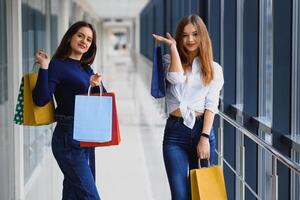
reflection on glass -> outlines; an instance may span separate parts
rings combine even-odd
[[[267,126],[271,127],[272,123],[273,91],[272,93],[273,87],[273,17],[272,0],[260,0],[260,25],[259,62],[259,120]],[[258,162],[259,184],[258,188],[259,196],[263,199],[271,199],[275,188],[272,188],[271,180],[272,174],[272,155],[261,147],[258,147],[258,155],[259,159]],[[272,146],[272,135],[261,130],[259,130],[259,136],[268,143]]]
[[[47,22],[47,11],[48,13],[47,6],[48,0],[41,0],[37,2],[34,0],[22,0],[22,43],[23,49],[22,53],[23,57],[23,73],[27,73],[31,71],[34,61],[34,54],[38,49],[43,48],[50,52],[50,47],[46,45],[51,44],[49,34],[50,30],[48,30],[46,26]],[[24,153],[24,183],[26,184],[30,178],[35,169],[42,160],[47,149],[50,146],[45,144],[50,143],[50,138],[48,135],[52,133],[48,129],[52,126],[32,127],[28,127],[24,126],[24,147],[23,145]]]
[[[7,33],[6,22],[7,18],[6,11],[6,0],[0,0],[0,60],[0,163],[0,178],[0,199],[12,199],[10,186],[12,181],[10,176],[13,170],[12,166],[10,166],[11,152],[11,148],[9,141],[11,135],[11,131],[9,131],[9,124],[12,123],[8,121],[9,112],[8,97],[8,88],[7,79],[8,75],[7,66]]]
[[[260,2],[262,7],[261,6],[260,33],[260,73],[259,80],[260,78],[259,91],[259,115],[260,119],[268,125],[271,126],[272,118],[272,112],[273,100],[272,102],[273,94],[272,90],[273,86],[273,17],[272,0],[264,0]]]

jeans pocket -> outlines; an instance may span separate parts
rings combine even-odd
[[[166,130],[175,129],[179,127],[180,125],[180,124],[179,120],[173,119],[168,118],[166,124],[165,128]]]

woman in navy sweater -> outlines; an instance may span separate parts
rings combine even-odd
[[[61,170],[64,175],[62,200],[72,200],[76,199],[85,200],[100,200],[95,183],[94,163],[94,148],[81,148],[78,141],[73,140],[73,123],[75,99],[75,95],[86,94],[88,90],[89,85],[95,86],[99,86],[101,82],[101,75],[95,74],[91,68],[93,62],[96,54],[96,33],[92,25],[85,22],[81,21],[72,25],[65,34],[51,61],[48,54],[43,50],[39,50],[35,55],[40,67],[36,86],[33,92],[33,99],[36,105],[41,106],[45,105],[52,99],[54,94],[57,105],[55,112],[57,123],[52,139],[52,150],[55,158]],[[95,87],[94,92],[98,89],[100,87]],[[102,91],[106,92],[105,87]]]

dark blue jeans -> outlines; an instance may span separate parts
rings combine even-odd
[[[73,140],[73,117],[65,116],[56,116],[57,124],[53,134],[52,141],[52,151],[57,162],[61,170],[64,175],[63,186],[63,200],[100,200],[95,183],[95,175],[94,148],[81,148],[78,141]]]
[[[189,170],[193,169],[198,168],[197,145],[200,138],[200,134],[202,129],[203,123],[203,117],[197,117],[193,129],[190,129],[183,124],[183,119],[170,116],[167,120],[164,136],[163,145],[163,153],[164,161],[169,183],[171,192],[172,200],[190,200]],[[215,139],[213,130],[212,128],[210,135],[209,144],[210,142],[210,163],[213,164],[215,144]],[[207,160],[205,164],[202,160],[201,165],[207,165]]]

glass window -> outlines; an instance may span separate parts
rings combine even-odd
[[[11,134],[11,131],[9,131],[9,124],[12,124],[8,120],[9,113],[8,96],[8,82],[7,76],[8,78],[7,55],[7,22],[6,24],[7,19],[6,8],[7,4],[7,0],[0,0],[0,158],[1,162],[0,166],[0,178],[1,176],[0,183],[1,187],[0,188],[0,199],[13,199],[10,186],[12,185],[11,177],[13,169],[10,165],[10,160],[12,152],[10,152],[11,147],[9,142]]]
[[[237,51],[236,62],[237,63],[236,70],[237,68],[236,75],[236,105],[242,112],[243,108],[243,95],[244,97],[243,90],[244,86],[243,75],[244,74],[243,69],[243,24],[244,4],[244,0],[239,0],[241,1],[237,1],[237,35],[236,42],[237,48],[236,46]]]
[[[5,0],[1,0],[0,2],[1,8],[0,12],[1,10],[0,17],[1,15],[0,24],[0,29],[1,33],[0,38],[1,45],[0,60],[0,105],[8,100],[7,79],[7,52],[6,48],[7,44],[6,31],[6,4]]]
[[[239,0],[241,1],[237,1],[237,19],[236,37],[237,35],[236,42],[236,47],[237,51],[236,56],[236,105],[235,105],[238,110],[243,111],[243,95],[244,97],[243,90],[244,86],[243,75],[243,26],[244,17],[243,19],[244,11],[244,0]],[[236,130],[237,134],[236,135],[236,169],[237,173],[241,175],[241,176],[245,176],[244,169],[245,158],[244,157],[244,136],[237,128]],[[244,195],[244,186],[243,182],[236,178],[236,196],[242,198]],[[242,124],[243,123],[243,119],[242,112],[237,112],[236,119],[236,121]]]
[[[50,0],[43,0],[39,1],[31,0],[22,0],[22,26],[23,66],[23,72],[24,74],[32,71],[32,67],[34,63],[34,54],[38,49],[43,48],[48,52],[52,52],[50,50],[51,41],[50,43],[50,30],[49,26],[50,16],[49,14],[50,10]],[[24,126],[24,183],[26,184],[29,179],[37,166],[42,160],[47,148],[49,148],[50,144],[51,132],[51,126],[35,127],[30,127]],[[51,33],[52,35],[57,33]]]
[[[273,0],[260,0],[260,20],[259,45],[260,49],[259,56],[259,114],[258,119],[263,123],[269,127],[271,127],[272,120],[273,92],[273,50],[273,11],[272,6]],[[264,148],[258,147],[258,171],[259,175],[258,184],[258,190],[259,196],[263,199],[272,199],[271,175],[272,176],[272,155],[263,149]],[[272,145],[272,135],[261,130],[259,130],[259,136],[268,143]]]
[[[300,38],[299,34],[300,28],[300,3],[296,0],[294,0],[293,11],[293,45],[292,66],[292,72],[293,70],[292,77],[292,127],[292,135],[297,136],[295,135],[300,135],[300,86],[299,88],[300,80],[300,60],[299,56],[300,50]]]
[[[300,38],[299,34],[300,28],[300,3],[298,0],[294,0],[293,3],[293,40],[292,69],[292,109],[291,126],[292,136],[296,137],[300,137],[300,86],[299,88],[300,80],[300,60],[299,56],[300,50]],[[291,173],[291,189],[292,187],[291,196],[291,200],[296,200],[300,199],[300,176],[294,173]],[[300,153],[292,149],[291,156],[293,160],[300,164]]]
[[[273,17],[272,0],[260,0],[260,42],[259,63],[260,61],[259,68],[259,116],[260,120],[262,121],[270,127],[271,127],[272,117],[272,108],[273,104],[272,99],[273,94],[272,90],[273,86],[273,79],[272,81],[273,75]]]

